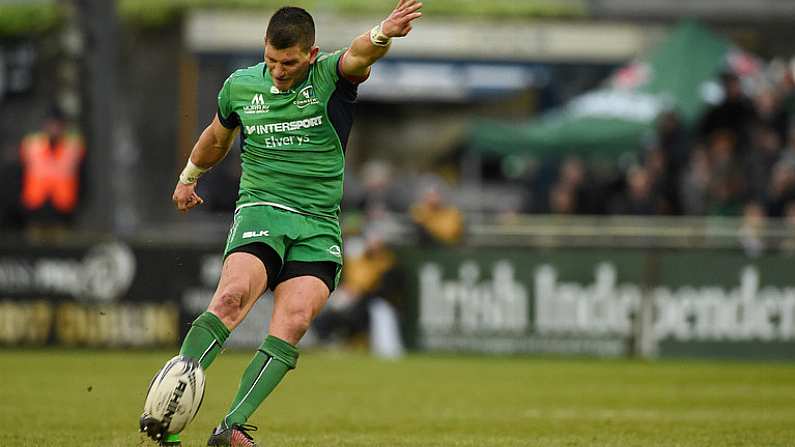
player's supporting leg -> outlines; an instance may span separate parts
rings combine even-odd
[[[219,284],[207,310],[194,321],[180,349],[180,354],[197,359],[203,368],[207,369],[220,352],[224,343],[231,331],[240,324],[264,290],[267,279],[267,273],[261,261],[253,255],[246,253],[232,253],[225,260]]]
[[[311,322],[325,304],[329,295],[329,288],[323,281],[313,276],[300,276],[285,281],[279,284],[275,291],[273,312],[268,335],[260,347],[243,375],[239,389],[228,413],[210,440],[209,445],[234,445],[221,438],[214,442],[214,438],[230,437],[234,435],[232,428],[243,426],[250,416],[279,383],[289,370],[295,368],[298,357],[298,351],[295,346],[307,330]]]

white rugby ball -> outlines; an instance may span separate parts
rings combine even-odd
[[[179,433],[189,424],[200,408],[204,394],[205,380],[204,372],[199,363],[194,358],[178,355],[168,361],[164,367],[155,375],[150,384],[144,407],[144,415],[160,423],[160,432],[171,434]]]

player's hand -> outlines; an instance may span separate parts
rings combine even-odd
[[[182,212],[186,212],[191,209],[203,203],[203,199],[195,193],[196,183],[190,184],[184,184],[178,181],[172,197],[172,199],[177,209]]]
[[[386,36],[391,38],[396,37],[404,37],[411,31],[412,27],[411,22],[423,15],[419,11],[423,4],[415,0],[400,0],[395,8],[389,16],[382,22],[381,31]]]

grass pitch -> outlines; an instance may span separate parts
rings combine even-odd
[[[536,446],[540,447],[603,446],[683,446],[795,446],[795,364],[719,363],[672,361],[653,362],[517,358],[412,356],[397,362],[380,361],[358,354],[309,353],[301,357],[299,365],[249,421],[261,428],[254,436],[262,446],[472,446]],[[137,433],[137,422],[150,376],[173,354],[165,352],[43,351],[0,350],[0,446],[153,446]],[[184,446],[204,446],[210,430],[224,414],[251,353],[224,352],[209,371],[203,408],[183,435]]]

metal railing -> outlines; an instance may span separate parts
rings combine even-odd
[[[577,247],[609,248],[714,249],[774,250],[783,249],[795,252],[795,224],[777,219],[769,219],[755,226],[750,226],[738,218],[708,217],[575,216],[523,215],[501,216],[468,214],[465,219],[465,234],[460,244],[466,246],[495,246],[536,248]],[[156,225],[141,229],[134,234],[121,238],[144,244],[163,243],[181,245],[214,245],[223,243],[231,222],[231,216],[219,216]],[[59,243],[68,244],[87,240],[110,239],[117,235],[80,231],[60,231],[53,234],[38,232],[26,232],[20,233],[0,232],[0,242],[7,245],[23,239],[27,243]],[[410,245],[418,243],[418,234],[408,214],[388,214],[376,223],[385,240],[396,245]],[[343,216],[343,228],[347,220]]]
[[[756,247],[779,247],[795,243],[795,225],[779,220],[769,220],[757,225],[748,225],[738,218],[712,217],[647,217],[625,216],[586,216],[566,217],[525,215],[512,217],[508,220],[500,218],[486,218],[468,226],[468,243],[475,245],[494,245],[555,247],[560,246],[596,247],[667,248],[677,249],[700,248],[723,248],[732,249]]]

